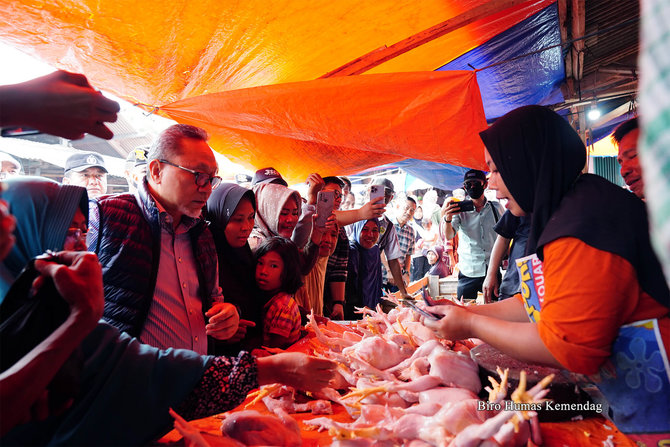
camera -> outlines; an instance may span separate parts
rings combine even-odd
[[[474,206],[474,202],[471,200],[463,200],[459,202],[458,203],[460,212],[470,211],[474,211],[475,207]]]

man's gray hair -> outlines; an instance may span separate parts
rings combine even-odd
[[[184,124],[177,124],[167,128],[159,135],[157,139],[152,145],[147,155],[147,161],[150,162],[155,159],[169,159],[179,154],[180,150],[180,140],[184,138],[189,138],[199,140],[206,142],[208,139],[208,133],[203,129],[195,126]]]

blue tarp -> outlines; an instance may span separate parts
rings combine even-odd
[[[564,63],[561,47],[559,46],[511,61],[515,57],[528,54],[561,43],[557,6],[555,2],[543,10],[440,68],[437,70],[457,70],[480,69],[499,62],[508,61],[478,72],[477,76],[487,120],[492,120],[520,106],[535,104],[553,104],[564,101],[559,87],[565,76]]]
[[[533,16],[521,22],[476,48],[438,69],[439,70],[465,70],[480,69],[499,62],[506,61],[498,65],[479,71],[477,77],[487,120],[493,120],[520,106],[535,104],[555,104],[565,100],[559,88],[565,76],[562,48],[559,46],[511,61],[515,57],[525,55],[561,43],[557,5],[554,3]],[[450,190],[461,187],[463,175],[469,168],[412,159],[408,159],[385,167],[397,167],[435,187]]]

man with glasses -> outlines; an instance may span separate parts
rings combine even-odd
[[[482,291],[493,246],[497,236],[493,229],[503,212],[501,204],[487,201],[484,192],[487,186],[487,179],[483,171],[471,169],[465,173],[463,186],[466,192],[473,202],[474,210],[462,211],[459,202],[453,201],[442,207],[441,234],[444,234],[447,240],[453,239],[457,231],[459,236],[458,251],[458,265],[459,271],[457,291],[458,298],[471,299],[477,299],[477,293]],[[498,284],[500,281],[500,275],[498,271]]]
[[[239,320],[237,310],[232,304],[224,303],[218,283],[217,256],[213,239],[201,212],[212,191],[222,180],[217,175],[217,164],[203,129],[179,123],[163,131],[148,152],[146,178],[138,184],[136,194],[124,194],[106,197],[91,205],[89,248],[97,253],[102,264],[105,293],[104,320],[136,337],[142,342],[164,349],[171,347],[189,349],[202,354],[208,353],[208,336],[222,341],[235,335]]]

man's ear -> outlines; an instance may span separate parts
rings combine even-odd
[[[63,178],[61,183],[65,185],[67,184],[71,184],[71,181],[69,177],[63,177]]]
[[[155,184],[161,184],[161,176],[163,171],[160,163],[157,159],[153,159],[148,165],[146,175],[148,180]]]

